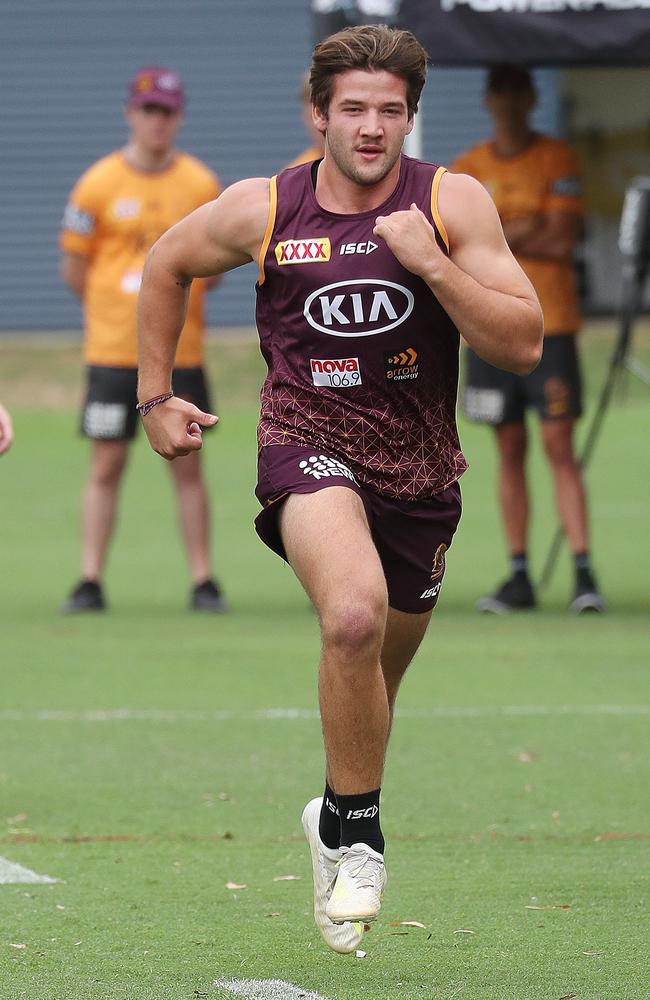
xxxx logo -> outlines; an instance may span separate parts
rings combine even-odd
[[[279,242],[275,248],[276,259],[279,265],[298,264],[312,262],[326,262],[330,260],[331,252],[330,238],[313,238],[300,240],[288,240]]]
[[[407,349],[387,358],[387,364],[391,364],[397,367],[405,367],[414,365],[417,359],[417,352],[412,348],[407,348]]]

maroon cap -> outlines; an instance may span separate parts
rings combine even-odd
[[[148,104],[160,105],[175,111],[180,111],[184,107],[185,96],[182,82],[178,74],[171,70],[161,67],[152,66],[141,69],[136,75],[130,84],[128,101],[129,106],[138,108]]]

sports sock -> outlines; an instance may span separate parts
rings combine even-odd
[[[588,587],[594,586],[594,581],[591,569],[589,551],[583,551],[585,552],[575,553],[574,557],[576,577],[576,584]]]
[[[366,844],[378,852],[384,854],[385,842],[380,825],[379,808],[380,788],[372,791],[356,795],[337,795],[337,801],[340,815],[341,827],[341,846],[351,846],[356,843],[362,843]]]
[[[528,576],[528,570],[527,553],[525,551],[518,553],[512,553],[510,560],[510,564],[513,575],[519,575]]]
[[[341,828],[336,795],[329,785],[327,781],[326,782],[319,822],[319,835],[322,842],[327,848],[334,850],[338,850],[341,840]]]

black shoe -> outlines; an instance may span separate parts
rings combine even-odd
[[[607,609],[606,602],[599,592],[597,585],[591,573],[587,570],[582,570],[579,574],[577,580],[573,599],[569,606],[570,613],[581,614],[587,612],[604,613]]]
[[[191,593],[190,604],[191,609],[197,611],[206,611],[218,613],[223,613],[229,611],[229,607],[217,583],[212,579],[208,579],[202,583],[194,586]]]
[[[75,613],[85,611],[102,611],[106,609],[106,603],[101,586],[98,581],[82,580],[72,592],[69,598],[62,606],[62,611],[66,613]]]
[[[536,600],[532,585],[528,576],[523,573],[516,573],[506,581],[500,587],[494,594],[480,598],[477,602],[477,609],[484,612],[503,615],[515,610],[532,609],[536,607]]]

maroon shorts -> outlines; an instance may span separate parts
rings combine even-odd
[[[450,546],[461,515],[461,496],[458,482],[432,497],[422,501],[404,500],[382,496],[358,483],[350,470],[334,456],[305,446],[275,445],[262,448],[258,460],[258,482],[256,494],[264,508],[255,520],[256,531],[264,543],[284,559],[286,555],[279,530],[278,515],[284,500],[292,493],[307,494],[332,486],[343,486],[355,492],[363,502],[373,539],[384,570],[390,607],[410,614],[430,611],[437,602],[445,570],[445,553]]]

